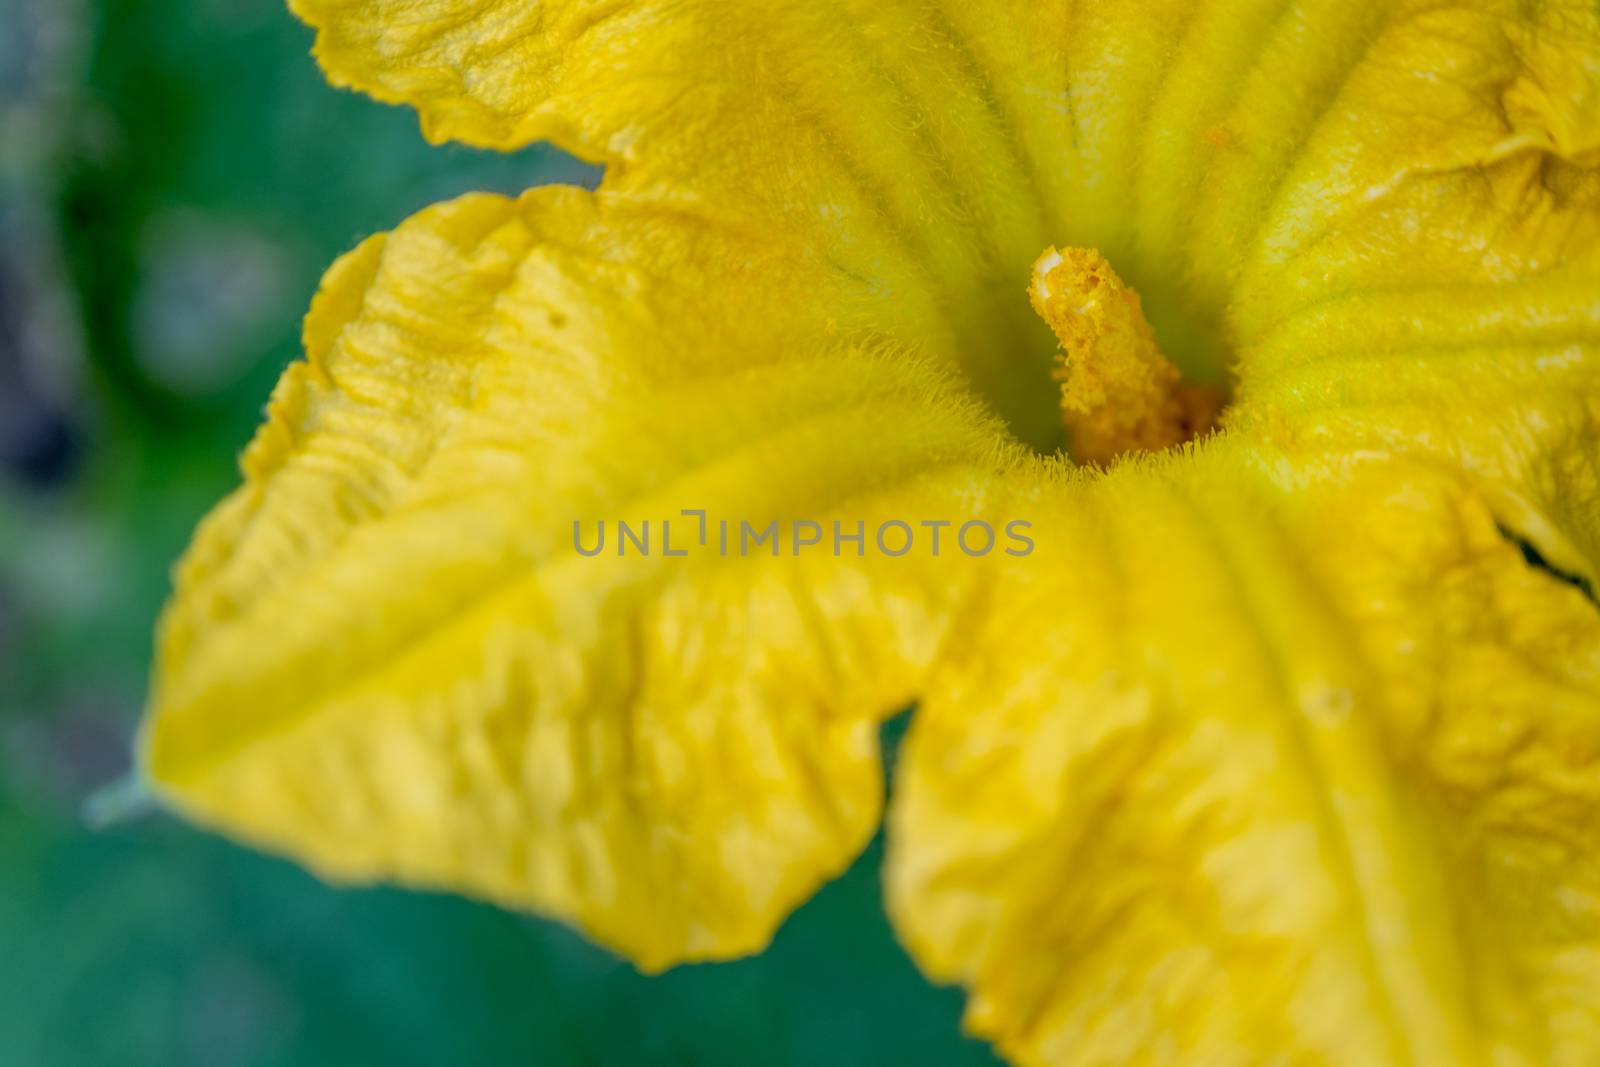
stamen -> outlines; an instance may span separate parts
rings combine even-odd
[[[1053,329],[1063,348],[1052,377],[1061,383],[1061,406],[1073,456],[1081,463],[1105,466],[1128,452],[1157,451],[1183,443],[1214,428],[1226,397],[1222,388],[1183,380],[1179,369],[1161,353],[1143,311],[1139,294],[1121,280],[1098,250],[1049,248],[1035,264],[1029,293],[1034,309]]]

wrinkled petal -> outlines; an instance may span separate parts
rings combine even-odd
[[[1495,504],[1498,515],[1568,570],[1600,578],[1600,102],[1600,8],[1586,0],[1548,0],[1531,4],[1397,5],[1387,19],[1366,28],[1359,63],[1347,67],[1282,164],[1284,178],[1252,195],[1222,180],[1194,218],[1199,245],[1221,239],[1221,229],[1252,227],[1251,246],[1233,283],[1234,329],[1244,369],[1232,423],[1239,432],[1310,450],[1379,448],[1427,457],[1465,472]]]
[[[763,247],[571,189],[541,189],[517,201],[478,195],[433,208],[346,256],[331,269],[306,323],[307,361],[290,368],[244,461],[245,484],[206,521],[183,564],[163,627],[145,748],[148,770],[166,798],[193,817],[301,860],[336,880],[387,878],[460,890],[569,918],[647,967],[759,948],[789,909],[852,859],[878,822],[882,788],[876,724],[905,705],[944,634],[945,601],[961,587],[947,559],[720,556],[716,533],[690,558],[665,558],[661,522],[690,507],[763,530],[770,520],[960,515],[983,504],[988,474],[1002,464],[997,429],[917,360],[829,343],[752,284],[737,291],[728,278],[749,270],[778,285],[800,270]],[[653,554],[618,557],[617,531],[597,558],[574,551],[575,521],[591,547],[599,521],[653,525]],[[674,552],[700,540],[697,518],[673,523]]]
[[[1047,536],[986,593],[993,610],[964,636],[967,655],[930,682],[899,763],[890,821],[889,898],[898,929],[929,974],[970,987],[969,1025],[1019,1064],[1087,1065],[1304,1063],[1362,1067],[1409,1064],[1581,1066],[1600,1059],[1600,615],[1584,589],[1530,563],[1465,479],[1402,460],[1332,456],[1294,463],[1243,454],[1225,437],[1191,456],[1122,469],[1038,505]]]
[[[1067,204],[1052,188],[1053,161],[1019,136],[1017,124],[1035,105],[1031,87],[1010,75],[1021,25],[992,40],[996,16],[1012,12],[1014,4],[729,2],[439,0],[294,0],[295,11],[318,29],[317,55],[333,81],[418,107],[428,136],[506,148],[543,138],[607,167],[604,189],[739,226],[768,230],[809,248],[840,274],[861,281],[904,343],[961,369],[1028,442],[1049,449],[1061,438],[1053,396],[1044,388],[1054,342],[1018,294],[1029,264],[1062,227]]]

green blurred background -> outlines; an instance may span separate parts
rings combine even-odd
[[[235,481],[235,462],[282,367],[298,354],[298,324],[322,269],[340,252],[431,202],[477,188],[512,192],[541,181],[593,182],[593,172],[546,148],[508,157],[423,143],[412,114],[327,88],[308,55],[311,36],[274,0],[0,0],[0,1064],[11,1067],[321,1064],[988,1064],[989,1052],[959,1035],[960,995],[925,985],[896,944],[879,905],[879,846],[794,917],[763,957],[647,978],[562,927],[446,896],[328,888],[300,870],[156,815],[92,832],[79,815],[86,796],[124,775],[146,680],[151,630],[188,530]]]

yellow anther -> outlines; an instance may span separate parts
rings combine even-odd
[[[1053,329],[1063,348],[1054,376],[1061,384],[1061,405],[1073,455],[1080,463],[1106,465],[1127,452],[1160,450],[1182,443],[1214,428],[1225,394],[1218,387],[1184,381],[1177,367],[1160,352],[1136,291],[1124,283],[1097,250],[1050,248],[1035,262],[1029,296],[1035,309]]]

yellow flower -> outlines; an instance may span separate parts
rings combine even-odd
[[[292,0],[332,81],[419,109],[427,136],[507,149],[545,138],[607,169],[598,192],[554,187],[436,205],[335,263],[305,322],[306,361],[289,369],[244,463],[245,483],[201,527],[164,621],[144,756],[149,777],[180,811],[343,880],[382,878],[455,889],[566,918],[647,968],[758,951],[789,911],[858,853],[882,815],[878,723],[914,701],[917,709],[889,803],[888,905],[901,936],[929,976],[970,989],[969,1025],[1019,1064],[1588,1066],[1600,1061],[1600,243],[1600,15],[1593,0],[727,0]],[[782,553],[579,552],[600,521],[646,523],[687,509],[703,520],[880,530],[895,523],[1026,521],[1033,552]],[[1049,457],[1070,438],[1083,465]]]

